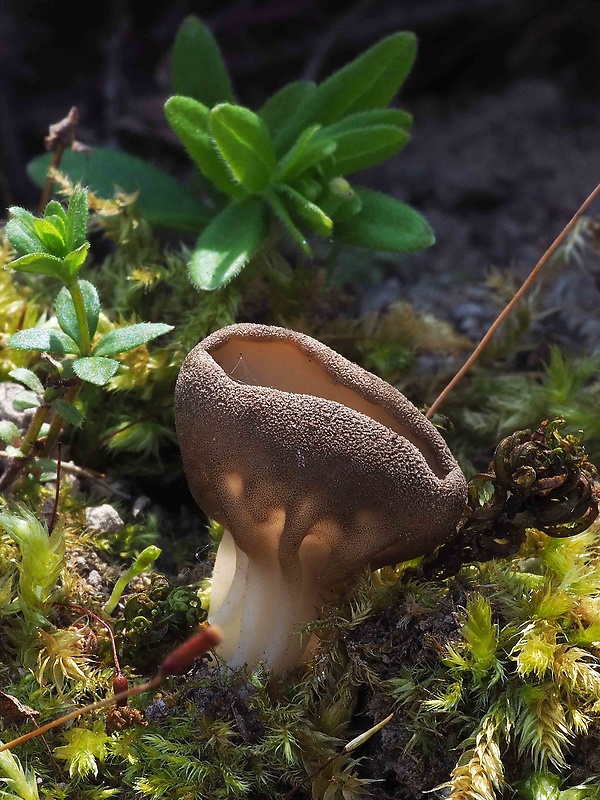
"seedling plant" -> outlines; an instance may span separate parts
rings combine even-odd
[[[109,330],[94,341],[102,310],[97,290],[93,284],[78,278],[90,248],[87,239],[88,199],[85,189],[76,189],[71,196],[67,210],[56,199],[49,202],[40,218],[21,208],[13,208],[4,232],[19,257],[11,263],[11,268],[23,272],[50,276],[64,284],[55,301],[55,325],[28,328],[18,331],[9,338],[8,346],[14,349],[40,352],[44,358],[45,385],[34,371],[24,368],[13,369],[8,375],[26,387],[13,400],[18,410],[35,409],[35,413],[26,433],[22,437],[14,423],[1,423],[0,435],[8,444],[6,454],[13,459],[13,464],[4,473],[0,485],[6,489],[26,467],[32,456],[43,427],[51,415],[41,455],[51,457],[65,422],[78,427],[83,423],[83,415],[74,403],[84,383],[101,387],[106,385],[121,365],[115,357],[172,330],[172,326],[161,323],[139,323]]]

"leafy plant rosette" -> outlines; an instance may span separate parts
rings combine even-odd
[[[412,67],[416,53],[415,35],[403,31],[389,35],[319,84],[303,80],[291,82],[271,96],[257,112],[237,103],[227,68],[214,37],[199,19],[190,15],[180,27],[173,52],[173,95],[165,104],[166,118],[200,171],[216,210],[182,208],[178,223],[179,200],[161,211],[151,199],[162,193],[149,191],[156,178],[156,168],[120,153],[122,180],[119,171],[101,169],[105,161],[113,164],[115,154],[108,150],[65,154],[63,168],[70,177],[106,191],[106,175],[127,191],[140,190],[139,206],[154,222],[189,230],[191,224],[202,229],[190,256],[189,271],[193,284],[203,290],[215,290],[234,278],[261,248],[271,243],[276,230],[285,231],[307,257],[313,255],[308,238],[315,236],[365,248],[391,252],[414,252],[434,243],[432,229],[416,210],[384,193],[351,185],[346,176],[379,164],[396,154],[408,142],[412,116],[403,110],[389,107]],[[31,170],[40,183],[45,177],[48,160],[38,160]],[[188,191],[181,187],[180,197],[188,198]]]
[[[39,351],[45,355],[44,369],[48,374],[44,384],[34,371],[23,368],[13,369],[9,376],[26,386],[14,399],[15,408],[36,410],[33,421],[22,439],[13,422],[1,422],[0,438],[9,443],[7,454],[17,458],[29,456],[51,410],[55,414],[46,440],[45,453],[50,453],[64,421],[76,426],[81,425],[84,416],[74,403],[83,383],[105,386],[119,368],[120,362],[114,357],[172,330],[172,326],[161,323],[139,323],[114,329],[95,339],[102,307],[94,284],[78,278],[89,251],[87,236],[88,204],[87,189],[76,188],[66,209],[56,200],[49,201],[40,219],[21,207],[10,208],[11,218],[5,228],[6,235],[18,256],[9,266],[14,270],[54,277],[64,284],[54,303],[56,318],[41,326],[19,330],[8,339],[8,347],[20,350]]]

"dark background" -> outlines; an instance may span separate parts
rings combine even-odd
[[[4,204],[32,202],[37,195],[24,173],[26,161],[41,150],[48,125],[64,116],[72,105],[78,105],[81,114],[80,137],[89,144],[110,144],[153,159],[175,158],[170,148],[179,149],[162,116],[162,104],[170,92],[169,56],[177,28],[188,13],[199,14],[215,33],[231,70],[241,101],[255,108],[274,90],[298,76],[320,79],[382,37],[400,28],[416,31],[421,45],[418,60],[401,96],[405,105],[426,94],[445,100],[498,90],[526,74],[558,80],[574,95],[599,97],[600,8],[596,2],[544,2],[540,0],[407,0],[352,3],[278,0],[223,2],[103,2],[92,4],[70,1],[4,0],[0,5],[0,195]]]

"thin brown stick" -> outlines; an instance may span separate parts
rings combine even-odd
[[[64,153],[67,148],[72,148],[75,143],[75,129],[78,121],[79,113],[77,107],[72,107],[65,118],[54,124],[49,126],[49,133],[45,140],[46,149],[52,153],[51,163],[48,172],[45,185],[42,192],[40,200],[40,213],[42,213],[52,194],[52,190],[54,179],[54,172],[59,167]]]
[[[463,377],[472,367],[499,327],[522,297],[530,286],[538,274],[575,226],[580,217],[584,213],[600,192],[600,185],[599,183],[542,256],[522,285],[492,324],[464,365],[456,374],[439,395],[426,413],[426,418],[431,419],[439,407]]]
[[[83,606],[76,604],[64,602],[59,602],[58,605],[76,610],[89,616],[104,627],[108,633],[111,644],[114,665],[117,673],[122,674],[120,663],[118,657],[116,643],[113,630],[107,622],[89,609]]]
[[[46,724],[18,737],[7,743],[0,745],[0,752],[11,749],[34,737],[42,735],[52,729],[80,716],[103,708],[113,704],[120,705],[130,697],[140,694],[156,687],[168,676],[183,674],[192,664],[195,659],[212,650],[222,642],[222,633],[218,626],[206,625],[193,635],[169,653],[162,662],[155,677],[148,681],[114,694],[99,701],[77,709]]]
[[[80,716],[100,709],[126,699],[129,697],[143,693],[159,685],[165,677],[164,674],[159,672],[156,676],[147,682],[132,687],[121,693],[107,697],[92,704],[77,709],[61,717],[51,721],[7,743],[0,746],[0,752],[10,749],[25,742],[32,738],[45,734],[50,730]]]

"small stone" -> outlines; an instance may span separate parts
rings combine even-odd
[[[0,419],[14,423],[22,434],[26,430],[33,416],[35,409],[29,409],[21,411],[14,408],[13,404],[13,400],[15,396],[25,388],[21,385],[10,381],[0,382]]]
[[[114,507],[109,504],[105,504],[95,507],[89,507],[85,509],[86,521],[86,525],[90,530],[103,533],[113,533],[119,531],[124,527],[124,523],[119,514]]]
[[[92,569],[88,575],[87,580],[88,584],[92,587],[98,587],[102,585],[102,577],[97,569]]]

